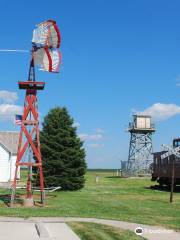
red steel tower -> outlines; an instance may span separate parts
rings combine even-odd
[[[27,184],[26,205],[33,205],[33,191],[32,182],[33,178],[32,169],[36,167],[38,172],[39,178],[41,197],[41,203],[44,204],[45,197],[44,190],[44,183],[42,165],[42,159],[40,147],[39,128],[39,118],[37,102],[37,90],[44,90],[45,82],[37,82],[35,79],[35,65],[39,65],[41,70],[51,72],[59,72],[59,68],[61,61],[61,55],[58,49],[60,46],[60,33],[55,21],[49,20],[38,25],[33,33],[32,48],[32,55],[30,65],[29,73],[27,81],[20,81],[18,84],[20,89],[26,90],[26,93],[22,118],[17,155],[16,164],[15,175],[12,187],[11,202],[12,207],[14,202],[17,182],[17,174],[20,167],[23,166],[27,167]]]

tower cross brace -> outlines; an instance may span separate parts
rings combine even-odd
[[[153,150],[152,141],[152,134],[151,132],[141,133],[137,133],[131,132],[130,143],[128,160],[128,164],[127,169],[132,173],[138,172],[141,171],[148,171],[149,166],[152,162],[152,154]]]
[[[38,168],[39,174],[40,185],[41,199],[41,203],[44,204],[45,197],[44,192],[44,183],[42,167],[42,159],[40,147],[39,130],[39,118],[37,102],[37,90],[43,90],[45,83],[43,82],[36,82],[35,79],[34,63],[33,58],[31,59],[28,81],[19,82],[19,89],[23,89],[26,90],[26,94],[24,104],[21,127],[19,138],[18,148],[17,155],[15,173],[14,179],[12,187],[11,202],[12,207],[14,203],[17,180],[17,174],[20,167],[23,166],[27,167],[28,171],[27,172],[27,179],[26,188],[27,192],[26,197],[28,199],[32,199],[33,192],[32,187],[32,182],[33,178],[32,169],[34,167]]]

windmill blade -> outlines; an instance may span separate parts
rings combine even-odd
[[[37,28],[33,31],[33,35],[32,42],[33,43],[38,46],[42,47],[59,48],[60,46],[61,37],[60,36],[60,32],[57,25],[55,21],[51,20],[47,20],[49,21],[46,21],[37,25]]]
[[[61,62],[61,54],[59,50],[57,49],[41,48],[36,51],[35,51],[33,56],[34,58],[34,63],[40,67],[39,70],[45,71],[58,73],[59,71],[60,66]]]

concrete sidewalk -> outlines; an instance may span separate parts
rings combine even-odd
[[[68,217],[62,218],[64,217],[61,217],[57,218],[38,218],[40,220],[44,222],[67,222],[71,221],[84,222],[92,222],[100,224],[103,224],[131,231],[134,232],[137,227],[138,227],[142,228],[143,232],[142,236],[148,239],[149,240],[180,240],[180,232],[177,232],[173,230],[163,228],[163,227],[147,225],[144,224],[132,223],[122,221],[112,220],[101,219],[91,218],[78,218]],[[35,220],[36,218],[31,218],[31,220]]]
[[[80,240],[80,239],[69,227],[66,223],[45,223],[38,221],[30,221],[21,219],[17,219],[13,218],[11,222],[11,218],[5,219],[7,218],[1,218],[0,221],[0,240],[10,240],[14,239],[23,240],[72,240]]]
[[[70,221],[85,222],[92,222],[100,224],[103,224],[123,229],[129,230],[134,232],[137,227],[141,227],[143,230],[142,236],[150,240],[180,240],[180,233],[173,230],[166,229],[158,226],[153,226],[141,224],[125,222],[123,221],[110,220],[91,218],[85,218],[63,217],[58,217],[52,218],[44,217],[32,218],[26,219],[20,218],[0,217],[0,240],[9,240],[13,239],[24,240],[62,240],[60,239],[67,240],[81,240],[65,223]]]
[[[20,240],[39,240],[39,236],[38,235],[35,227],[35,223],[23,222],[0,222],[0,239],[3,240],[19,239]]]

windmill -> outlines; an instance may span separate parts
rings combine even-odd
[[[61,60],[61,54],[59,50],[61,41],[60,32],[57,25],[55,21],[51,20],[48,20],[39,24],[33,32],[31,55],[30,65],[29,69],[28,80],[26,81],[18,81],[19,88],[26,91],[25,99],[20,132],[19,139],[17,155],[16,164],[15,175],[12,187],[11,200],[11,207],[14,203],[17,181],[17,175],[18,171],[21,166],[26,166],[28,170],[27,174],[26,195],[25,202],[27,206],[32,206],[34,203],[33,199],[32,184],[32,168],[37,168],[39,175],[40,183],[41,203],[44,204],[45,197],[44,190],[44,181],[42,167],[42,160],[40,148],[39,129],[39,118],[37,102],[37,90],[44,90],[45,83],[36,81],[35,76],[35,66],[37,65],[40,70],[54,73],[58,73],[60,68]]]

